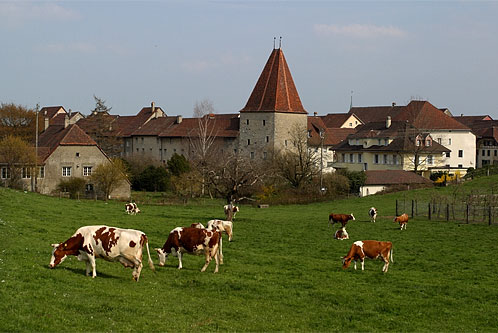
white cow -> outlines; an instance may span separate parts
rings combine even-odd
[[[377,213],[377,209],[375,207],[371,207],[369,211],[369,215],[371,218],[371,222],[376,222]]]

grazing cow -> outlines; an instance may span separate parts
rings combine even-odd
[[[371,207],[369,211],[369,215],[371,218],[371,222],[376,222],[377,213],[377,209],[375,207]]]
[[[132,202],[125,204],[125,209],[126,213],[133,215],[137,215],[136,214],[141,212],[136,203]]]
[[[226,218],[226,220],[231,221],[233,220],[236,214],[236,213],[240,211],[238,206],[235,206],[231,204],[224,206],[224,211]]]
[[[399,216],[394,218],[394,223],[398,222],[400,226],[400,230],[401,230],[405,229],[406,231],[406,226],[409,219],[409,216],[405,213],[403,213],[403,214]]]
[[[182,253],[195,254],[199,254],[203,252],[205,256],[205,265],[202,267],[201,272],[205,271],[213,257],[215,258],[216,265],[214,273],[217,273],[219,268],[219,245],[221,237],[221,233],[218,231],[195,227],[177,227],[171,231],[165,243],[162,248],[156,248],[159,259],[159,266],[164,266],[168,255],[171,254],[178,257],[179,261],[178,269],[182,269]]]
[[[216,230],[223,233],[223,232],[227,234],[229,238],[229,242],[233,241],[232,240],[233,234],[233,223],[230,221],[226,221],[215,219],[208,221],[208,223],[206,229],[211,230]],[[223,264],[222,242],[222,238],[220,238],[219,252],[220,256],[220,264]],[[191,227],[202,229],[205,227],[200,223],[193,223],[192,222]]]
[[[334,236],[334,238],[340,240],[349,239],[349,236],[345,228],[346,227],[342,227],[342,228],[337,230]]]
[[[333,214],[333,213],[329,215],[329,227],[331,223],[332,224],[339,222],[341,223],[342,227],[345,227],[348,221],[351,220],[355,220],[353,214],[348,215],[346,214]]]
[[[357,241],[353,243],[347,255],[343,259],[343,269],[348,268],[352,260],[354,260],[354,267],[356,271],[356,261],[359,260],[361,261],[362,271],[364,270],[364,261],[365,257],[372,259],[380,258],[384,261],[384,265],[382,271],[387,273],[389,265],[389,261],[394,262],[392,254],[392,242],[387,242],[371,240],[365,240],[363,241]]]
[[[124,229],[105,226],[86,226],[78,229],[69,239],[62,243],[56,244],[52,244],[53,248],[52,255],[49,267],[53,268],[64,261],[68,255],[72,255],[77,256],[78,260],[86,262],[86,276],[92,272],[92,277],[96,278],[96,270],[95,259],[100,258],[110,261],[118,261],[125,267],[129,267],[133,268],[133,279],[138,282],[142,268],[142,252],[144,244],[147,250],[149,267],[154,271],[154,266],[150,255],[147,236],[141,231],[130,229]]]

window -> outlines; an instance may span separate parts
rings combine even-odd
[[[427,147],[431,146],[431,140],[427,139],[429,140],[426,140],[426,145]]]
[[[142,136],[141,141],[142,145],[144,142],[144,138]]]
[[[267,158],[267,152],[263,152],[263,159],[266,160]]]
[[[388,143],[388,139],[384,139],[384,145],[386,145],[387,147]]]
[[[383,156],[383,162],[384,164],[388,164],[388,156],[389,155],[385,154]]]
[[[356,139],[356,145],[359,145],[359,139]]]
[[[442,140],[441,138],[437,138],[438,145],[439,144],[441,144]]]
[[[349,126],[352,127],[352,123],[350,121]]]
[[[448,145],[451,145],[452,141],[450,137],[448,140]]]
[[[84,166],[83,169],[83,176],[91,176],[92,172],[92,167],[90,166]]]
[[[482,150],[482,156],[485,156],[485,150]]]
[[[269,141],[269,136],[266,136],[266,143],[270,142]]]
[[[40,178],[44,178],[45,171],[44,166],[40,166],[39,169],[38,177]]]
[[[1,170],[1,178],[4,179],[10,178],[10,174],[9,169],[8,167],[2,167]]]
[[[358,163],[362,163],[362,154],[360,153],[358,153]]]
[[[246,119],[246,125],[249,125],[249,119]]]
[[[266,121],[264,120],[262,120],[263,124],[264,127],[266,125]]]
[[[459,150],[458,153],[458,157],[463,157],[463,150]]]
[[[446,152],[446,157],[450,157],[451,156],[451,152]]]
[[[416,146],[420,146],[421,142],[420,138],[419,140],[418,138],[416,141]]]
[[[76,152],[76,157],[80,157],[80,153],[78,152]]]
[[[490,156],[490,152],[492,151],[488,150],[487,152],[487,156]]]
[[[494,150],[494,156],[497,156],[497,150]]]
[[[379,163],[379,156],[380,155],[376,154],[374,156],[374,163],[377,164]]]
[[[463,165],[462,164],[458,164],[458,168],[463,168]]]
[[[346,162],[345,158],[345,154],[343,152],[341,155],[341,160],[342,162]]]
[[[255,152],[250,152],[250,158],[253,159],[254,159],[255,154],[253,153]]]
[[[65,177],[70,177],[71,175],[71,167],[62,167],[62,176]]]
[[[30,168],[24,167],[22,169],[22,177],[23,179],[27,179],[31,178],[31,175]]]
[[[234,153],[236,154],[237,153],[237,149],[234,149]]]
[[[381,145],[381,139],[378,139],[378,145]]]
[[[392,158],[393,164],[398,164],[397,159],[397,155],[393,155]]]
[[[352,163],[354,162],[354,155],[352,152],[349,157],[349,162]]]
[[[251,141],[250,143],[250,139],[247,139],[247,145],[250,145]]]
[[[433,165],[433,157],[432,155],[428,155],[427,158],[427,164],[429,165]]]
[[[289,145],[288,144],[287,140],[284,141],[285,146]]]

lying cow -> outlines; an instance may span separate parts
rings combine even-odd
[[[125,267],[129,267],[133,268],[133,279],[138,282],[142,268],[142,252],[144,244],[147,250],[149,267],[154,271],[154,266],[150,256],[147,236],[141,231],[130,229],[124,229],[105,226],[86,226],[78,229],[69,239],[62,243],[56,244],[52,244],[53,248],[52,255],[49,267],[53,268],[64,261],[68,255],[72,255],[77,256],[78,260],[86,262],[86,276],[92,272],[92,278],[96,277],[96,268],[95,259],[100,258],[110,261],[118,261]]]
[[[377,213],[377,209],[375,207],[371,207],[369,211],[369,215],[371,219],[371,222],[376,222]]]
[[[136,214],[141,212],[136,203],[132,202],[125,204],[125,210],[127,214],[136,215]]]
[[[178,257],[179,261],[178,269],[182,269],[182,253],[195,254],[205,253],[205,265],[202,267],[201,272],[205,271],[213,257],[215,258],[216,265],[214,273],[217,273],[219,268],[219,245],[221,237],[221,233],[217,230],[211,230],[203,228],[191,227],[177,227],[171,231],[165,243],[162,248],[156,248],[159,259],[159,266],[164,266],[169,254],[171,254]]]
[[[236,214],[236,213],[240,211],[238,206],[235,206],[231,204],[224,206],[224,211],[226,219],[226,220],[231,221],[233,220]]]
[[[348,221],[351,220],[355,220],[353,214],[348,215],[346,214],[333,214],[333,213],[329,215],[329,226],[339,222],[340,224],[341,222],[342,227],[345,227]]]
[[[340,240],[349,239],[349,236],[345,228],[346,227],[342,227],[342,228],[337,230],[334,236],[334,238]]]
[[[354,267],[356,271],[356,261],[360,259],[361,263],[362,271],[364,270],[364,261],[365,257],[372,259],[380,258],[384,261],[384,265],[382,271],[387,273],[389,265],[389,261],[394,262],[392,254],[392,242],[387,242],[372,240],[366,240],[362,241],[357,241],[353,243],[347,255],[342,258],[343,262],[343,269],[348,268],[352,260],[354,260]]]
[[[409,219],[409,216],[405,213],[397,217],[395,217],[393,221],[394,223],[398,222],[400,226],[400,230],[401,230],[405,229],[406,231],[406,226]]]

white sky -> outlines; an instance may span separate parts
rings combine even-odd
[[[448,107],[454,115],[488,114],[498,120],[498,1],[247,1],[243,0],[221,1],[192,0],[172,1],[0,1],[0,103],[12,102],[30,107],[58,105],[87,114],[95,107],[93,95],[103,98],[113,114],[133,115],[153,101],[170,115],[191,116],[195,101],[210,99],[218,113],[235,113],[243,108],[273,48],[273,36],[282,37],[282,47],[303,104],[310,115],[348,112],[352,93],[354,106],[390,105],[393,101],[403,106],[413,98],[427,100],[439,108]]]

